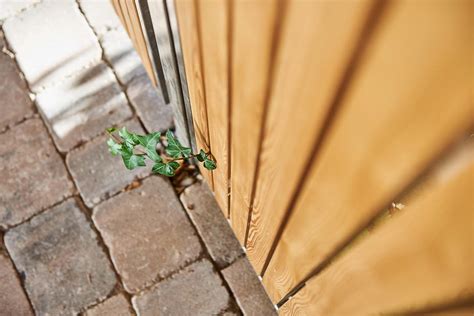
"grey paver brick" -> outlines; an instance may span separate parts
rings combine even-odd
[[[91,0],[80,0],[79,3],[90,24],[96,33],[100,36],[104,34],[109,30],[117,28],[121,26],[121,23],[119,19],[112,6],[111,1]]]
[[[215,271],[209,261],[205,260],[194,263],[189,266],[178,274],[169,279],[160,282],[157,286],[150,290],[132,298],[133,305],[140,316],[156,315],[185,316],[190,315],[194,316],[201,315],[217,315],[227,307],[230,301],[230,297],[219,276]]]
[[[32,119],[20,124],[0,135],[0,180],[0,224],[2,228],[20,223],[41,210],[45,209],[71,195],[73,191],[73,184],[68,178],[67,171],[61,158],[57,153],[41,120],[37,119]]]
[[[18,279],[15,271],[9,259],[0,254],[0,315],[8,316],[11,315],[16,315],[20,316],[33,315],[26,296],[21,286],[20,280]]]
[[[232,265],[221,271],[226,281],[234,295],[239,306],[245,315],[253,316],[268,315],[278,315],[262,284],[259,280],[249,261],[245,256],[235,261]]]
[[[214,262],[221,268],[229,265],[237,258],[243,254],[243,251],[231,228],[222,213],[209,187],[203,182],[198,182],[187,188],[183,192],[180,197],[187,211]]]
[[[122,91],[109,67],[101,63],[84,70],[76,75],[65,80],[59,84],[45,90],[37,95],[37,104],[51,131],[58,149],[63,152],[67,152],[73,147],[98,135],[112,125],[123,121],[132,116],[132,112]]]
[[[0,51],[2,51],[5,46],[5,41],[3,32],[0,29]]]
[[[116,284],[115,275],[104,252],[98,243],[96,234],[92,229],[86,218],[77,205],[75,199],[70,199],[55,207],[8,231],[5,235],[5,244],[19,273],[24,275],[26,290],[36,313],[40,315],[70,315],[83,310],[98,300],[105,298],[113,289]]]
[[[147,74],[142,74],[131,81],[127,89],[127,93],[132,104],[135,108],[143,123],[148,131],[165,131],[173,128],[173,113],[170,105],[166,104],[160,89],[154,88]]]
[[[242,315],[236,312],[230,311],[226,311],[228,312],[225,312],[221,315],[224,316],[233,316]]]
[[[198,258],[201,252],[199,240],[169,182],[158,176],[154,176],[143,181],[142,186],[134,190],[123,193],[104,202],[94,209],[93,219],[110,251],[112,259],[117,270],[121,276],[126,290],[130,292],[134,292],[153,283],[158,278],[162,278],[177,270],[186,264]]]
[[[82,147],[72,151],[66,156],[66,163],[82,197],[85,203],[88,207],[92,207],[108,197],[119,192],[132,182],[136,178],[142,178],[146,176],[150,173],[150,167],[138,168],[131,170],[126,169],[120,156],[112,156],[109,152],[106,142],[108,138],[107,136],[101,136],[86,144]],[[120,126],[126,126],[131,131],[143,134],[143,130],[135,119]]]
[[[134,315],[130,312],[131,307],[123,294],[118,294],[108,299],[94,307],[88,310],[85,314],[85,316],[130,316]]]
[[[132,79],[143,74],[147,74],[142,64],[141,60],[133,46],[132,42],[123,28],[119,28],[119,29],[108,32],[102,37],[101,41],[105,57],[114,69],[118,79],[123,85],[127,85]]]
[[[28,90],[25,83],[21,77],[18,69],[13,59],[9,56],[1,52],[0,53],[0,114],[0,132],[6,128],[19,122],[23,119],[32,116],[34,112],[33,109],[32,102],[29,97]],[[0,43],[2,40],[0,37]]]
[[[26,10],[13,17],[7,19],[3,25],[4,34],[16,56],[17,61],[33,91],[38,92],[44,87],[62,79],[87,66],[98,62],[101,57],[101,50],[97,40],[74,0],[62,0],[60,1],[44,1],[36,5],[34,9]]]

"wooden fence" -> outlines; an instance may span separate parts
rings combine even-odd
[[[202,170],[220,205],[274,302],[280,306],[280,313],[290,315],[324,315],[453,311],[474,311],[474,153],[473,147],[474,115],[473,89],[474,85],[474,0],[333,1],[329,0],[258,1],[174,0],[198,147],[210,148],[219,166],[213,173]]]
[[[144,26],[143,20],[140,16],[139,4],[135,1],[125,0],[109,0],[111,1],[118,16],[132,41],[135,48],[140,56],[145,69],[151,80],[154,86],[157,86],[158,84],[154,69],[152,56],[149,53],[149,48],[150,44],[148,43],[146,34],[143,32]]]

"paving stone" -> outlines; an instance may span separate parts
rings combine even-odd
[[[214,270],[211,263],[204,259],[189,266],[178,274],[169,279],[162,281],[154,288],[150,290],[132,298],[132,302],[134,307],[140,316],[157,315],[183,316],[190,315],[194,316],[201,315],[217,315],[221,312],[226,309],[230,301],[230,297],[219,276]]]
[[[87,19],[94,30],[99,36],[104,34],[110,30],[120,27],[121,23],[110,1],[96,0],[80,0],[79,3]]]
[[[133,314],[131,313],[129,304],[127,300],[123,294],[119,294],[108,299],[96,306],[88,310],[85,314],[85,316],[132,316]]]
[[[246,257],[242,257],[227,268],[221,271],[236,299],[237,303],[245,315],[253,316],[268,315],[278,315],[262,284],[258,278],[250,263]]]
[[[25,118],[32,116],[34,112],[33,109],[32,102],[29,97],[27,88],[25,83],[21,77],[14,60],[4,53],[0,52],[0,113],[2,113],[0,117],[0,132],[20,121]],[[0,43],[2,40],[0,37]]]
[[[127,94],[129,97],[130,101],[136,110],[142,121],[148,131],[165,131],[168,129],[172,129],[174,125],[173,120],[173,112],[170,104],[166,104],[160,89],[154,88],[147,74],[142,74],[131,81],[127,89]]]
[[[152,284],[156,279],[165,277],[192,261],[197,259],[202,251],[199,240],[171,186],[168,181],[158,176],[154,176],[143,181],[142,186],[134,190],[123,193],[102,203],[94,209],[93,219],[104,240],[110,251],[113,262],[118,272],[121,276],[126,290],[132,293]]]
[[[75,0],[63,0],[61,1],[44,1],[33,8],[35,9],[26,10],[11,18],[7,19],[3,25],[3,30],[10,45],[16,56],[17,61],[33,91],[38,92],[43,87],[72,74],[89,65],[97,63],[101,58],[101,49],[94,34],[79,10]]]
[[[66,152],[80,143],[87,141],[103,132],[105,128],[123,121],[132,116],[132,112],[128,105],[126,98],[109,67],[102,63],[84,70],[74,77],[70,77],[59,84],[49,88],[38,94],[36,101],[40,110],[52,133],[58,148],[61,152]]]
[[[106,297],[114,288],[116,284],[115,275],[104,252],[98,243],[96,234],[92,229],[84,214],[80,210],[74,199],[70,199],[55,207],[8,231],[5,235],[5,244],[19,273],[24,276],[25,287],[37,315],[69,315],[80,312],[97,301]]]
[[[29,7],[35,4],[36,3],[40,2],[40,0],[2,0],[4,1],[0,1],[0,22],[11,16],[12,16]]]
[[[32,118],[0,135],[0,180],[0,224],[2,228],[20,223],[35,214],[39,211],[45,209],[71,195],[73,191],[73,184],[68,178],[67,171],[61,158],[57,153],[41,120]]]
[[[85,203],[88,207],[92,207],[101,201],[121,191],[135,179],[147,176],[150,172],[150,167],[137,168],[133,170],[126,169],[120,157],[111,155],[106,144],[108,137],[104,135],[69,153],[66,158],[66,163],[76,185]],[[137,120],[132,120],[121,126],[125,126],[131,131],[139,133],[144,133]]]
[[[146,73],[139,56],[134,48],[132,43],[126,32],[123,28],[119,28],[119,29],[108,32],[102,37],[101,41],[105,57],[114,69],[118,79],[123,85],[127,85],[132,79]]]
[[[198,182],[184,190],[180,197],[187,211],[214,262],[221,268],[225,267],[233,262],[244,253],[231,228],[222,213],[211,191],[205,182]]]
[[[3,32],[2,32],[0,28],[0,51],[2,51],[5,46],[5,41]]]
[[[11,315],[20,316],[33,315],[26,296],[21,286],[20,280],[17,277],[16,273],[9,259],[0,254],[0,315],[8,316]]]

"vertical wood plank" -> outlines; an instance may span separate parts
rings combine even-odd
[[[372,1],[343,2],[321,1],[292,1],[287,4],[285,21],[275,67],[275,87],[272,91],[264,133],[263,144],[259,162],[260,166],[247,243],[248,256],[257,272],[261,271],[297,186],[306,173],[305,167],[311,156],[314,145],[333,100],[358,40],[363,26],[372,5]]]
[[[137,51],[148,74],[155,88],[157,84],[152,65],[151,58],[148,53],[147,46],[141,25],[139,16],[135,1],[117,0],[111,0],[113,7],[129,37],[134,47]]]
[[[230,2],[219,0],[198,1],[198,10],[201,22],[201,27],[203,70],[205,83],[206,101],[209,129],[210,145],[212,149],[212,153],[216,160],[219,167],[213,171],[214,191],[215,197],[225,216],[228,217],[228,189],[229,185],[228,176],[229,150],[228,146],[229,138],[229,121],[228,88],[229,70],[228,59],[229,51],[228,44],[229,10]]]
[[[149,55],[145,38],[141,25],[139,16],[135,1],[126,1],[126,4],[128,13],[133,31],[132,41],[136,50],[141,58],[142,62],[147,73],[151,81],[156,88],[157,85],[156,78],[153,69],[152,63]]]
[[[434,312],[430,313],[430,316],[470,316],[474,315],[474,302],[469,305],[458,307],[448,308],[441,311]],[[422,315],[422,313],[416,313],[413,315]]]
[[[431,175],[421,191],[404,202],[405,208],[388,220],[377,227],[337,259],[319,275],[309,280],[304,288],[281,308],[281,315],[336,315],[403,314],[425,310],[430,310],[434,306],[454,304],[474,298],[474,228],[473,198],[474,186],[474,147],[472,142],[469,149],[463,153],[464,156]],[[473,309],[472,308],[457,310],[464,313]]]
[[[256,167],[258,156],[258,152],[267,91],[270,81],[269,75],[272,59],[272,51],[277,14],[278,2],[273,0],[255,1],[236,0],[233,4],[232,65],[231,70],[232,76],[231,129],[231,222],[235,233],[240,242],[244,244]]]
[[[128,34],[130,38],[133,38],[134,34],[133,27],[132,28],[130,17],[129,18],[126,2],[126,0],[117,0],[118,6],[120,9],[121,15],[123,18],[123,23]]]
[[[207,151],[211,150],[209,136],[207,112],[203,73],[201,62],[201,47],[199,31],[199,27],[197,19],[197,10],[196,3],[191,0],[175,0],[177,18],[181,37],[181,43],[183,51],[183,57],[187,76],[190,99],[193,115],[194,126],[197,146]],[[212,173],[201,166],[201,172],[211,187],[213,187]]]
[[[363,54],[360,66],[350,86],[340,112],[329,130],[314,164],[272,258],[263,280],[272,299],[277,302],[355,234],[379,211],[410,183],[455,138],[465,131],[474,121],[471,93],[472,85],[472,53],[471,38],[473,2],[468,0],[448,1],[397,1],[391,2],[366,50]]]

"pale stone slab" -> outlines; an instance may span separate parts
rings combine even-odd
[[[126,98],[109,67],[102,63],[100,63],[92,67],[84,70],[72,77],[67,78],[62,82],[39,93],[36,100],[40,111],[53,134],[56,145],[60,151],[66,152],[77,145],[87,141],[103,132],[107,127],[124,121],[132,116],[132,112],[128,105]]]
[[[76,314],[99,300],[104,299],[114,288],[116,284],[116,278],[106,255],[98,243],[96,234],[76,203],[74,199],[70,199],[57,206],[8,231],[5,235],[5,244],[19,273],[24,275],[26,290],[37,315],[67,315]]]
[[[23,11],[17,15],[6,20],[3,26],[4,33],[16,57],[18,63],[33,91],[38,92],[45,86],[61,80],[88,66],[97,63],[101,58],[101,49],[94,34],[79,10],[75,1],[69,0],[53,1],[49,0],[36,5],[33,9]]]
[[[21,286],[21,284],[9,259],[0,254],[0,315],[17,315],[22,316],[33,315],[26,296]]]
[[[0,135],[0,227],[5,228],[12,225],[18,224],[40,211],[45,209],[71,195],[73,191],[73,184],[68,178],[67,171],[61,158],[56,151],[42,122],[38,119],[30,119]]]
[[[40,2],[42,0],[1,0],[0,3],[0,22],[1,22],[7,18],[15,15],[35,4]]]
[[[122,25],[111,3],[111,1],[107,0],[80,0],[79,3],[90,24],[96,33],[100,36],[112,29],[118,28]]]
[[[126,169],[120,156],[113,156],[109,153],[107,143],[108,136],[101,136],[86,144],[82,147],[72,151],[66,156],[66,163],[82,197],[85,203],[88,207],[92,207],[108,197],[121,191],[135,179],[147,176],[150,172],[151,167],[144,167],[131,170]],[[125,126],[131,131],[138,133],[144,133],[137,120],[134,120],[120,126]]]
[[[132,298],[133,305],[137,312],[141,316],[168,315],[192,316],[206,315],[218,315],[226,309],[230,302],[230,297],[219,276],[213,268],[211,262],[204,260],[193,264],[171,278],[161,282],[154,288],[150,290]]]
[[[96,306],[88,310],[85,314],[85,316],[132,316],[133,314],[131,313],[129,304],[127,300],[123,294],[119,294],[108,299]]]
[[[132,79],[146,73],[141,61],[127,33],[123,28],[118,28],[120,29],[110,31],[103,36],[101,40],[102,45],[106,59],[113,67],[118,79],[123,85],[127,85]]]
[[[110,251],[115,266],[122,279],[126,290],[135,293],[144,287],[152,284],[158,278],[162,278],[179,269],[188,263],[198,258],[202,250],[199,240],[171,186],[168,181],[158,176],[154,176],[143,181],[142,187],[123,193],[102,203],[94,209],[93,219]]]

